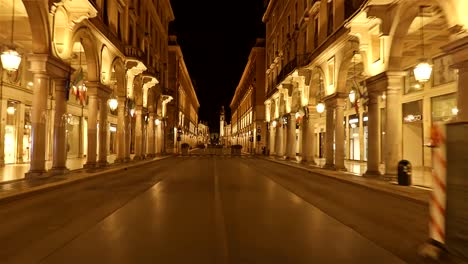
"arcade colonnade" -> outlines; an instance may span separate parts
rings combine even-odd
[[[391,2],[385,1],[336,1],[313,1],[304,6],[300,3],[295,7],[277,5],[277,1],[270,1],[263,19],[267,26],[266,47],[266,81],[265,120],[268,124],[268,148],[270,155],[315,164],[318,158],[323,158],[325,169],[346,170],[345,160],[364,161],[368,168],[364,175],[374,177],[382,177],[388,180],[396,180],[398,162],[403,159],[410,160],[416,173],[412,183],[432,187],[432,149],[427,147],[431,140],[431,128],[433,124],[468,120],[468,99],[466,88],[468,57],[468,37],[466,30],[468,19],[461,10],[468,7],[465,1],[425,1],[422,7],[420,1],[408,0]],[[423,58],[433,66],[429,78],[420,81],[413,71]]]
[[[115,154],[115,162],[128,162],[133,152],[135,161],[164,153],[164,121],[163,110],[171,97],[164,94],[161,87],[167,87],[167,62],[168,24],[174,17],[169,0],[148,1],[148,8],[155,9],[156,16],[140,12],[139,8],[133,8],[136,1],[128,1],[128,6],[116,1],[91,1],[85,0],[65,1],[15,0],[3,9],[13,11],[16,17],[12,33],[13,45],[22,58],[17,70],[2,69],[0,147],[0,164],[30,162],[30,169],[26,176],[36,176],[67,172],[66,162],[68,157],[87,157],[84,167],[89,168],[107,166],[109,154]],[[46,160],[53,160],[50,172],[46,168]],[[146,19],[147,24],[137,24],[138,19]],[[12,18],[1,20],[11,24]],[[10,28],[5,24],[1,28]],[[2,43],[6,37],[2,34]]]

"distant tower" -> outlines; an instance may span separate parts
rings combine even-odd
[[[220,138],[221,140],[224,136],[224,131],[225,119],[225,115],[224,106],[222,106],[220,114]]]

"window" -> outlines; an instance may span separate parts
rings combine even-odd
[[[317,15],[314,19],[314,40],[313,38],[314,44],[314,48],[317,48],[318,47],[318,43],[319,37],[318,39],[319,33],[319,16]]]
[[[327,12],[328,16],[327,27],[327,36],[332,34],[334,29],[334,9],[333,0],[328,0],[327,5]]]

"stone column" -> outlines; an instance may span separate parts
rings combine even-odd
[[[66,173],[68,170],[66,166],[67,154],[67,143],[66,130],[68,122],[67,110],[66,93],[66,87],[65,87],[67,83],[65,79],[58,79],[54,80],[55,84],[55,115],[53,141],[53,163],[51,171],[53,175]]]
[[[16,110],[18,119],[17,128],[17,145],[16,149],[18,154],[17,155],[16,162],[18,163],[22,163],[24,162],[23,157],[23,151],[24,147],[23,143],[23,139],[25,127],[25,107],[24,103],[19,103],[17,104],[16,105]]]
[[[274,127],[272,126],[272,122],[270,122],[269,129],[269,145],[270,155],[274,155],[276,153],[275,150],[275,141],[276,127]]]
[[[153,113],[149,113],[149,116],[147,130],[147,139],[146,156],[150,158],[154,157],[155,150],[154,145],[155,144],[154,137],[154,129],[155,123],[154,125],[155,120],[154,116],[156,115]]]
[[[287,159],[289,159],[295,161],[296,159],[296,122],[295,113],[290,112],[288,119],[287,131],[287,145],[286,143],[287,149]]]
[[[334,128],[335,130],[334,119],[335,103],[336,103],[334,99],[329,99],[325,101],[326,109],[326,118],[325,151],[325,163],[324,168],[330,169],[334,169],[335,168],[334,163],[334,151],[333,146],[335,138],[334,137],[335,133]]]
[[[303,143],[302,149],[303,153],[302,158],[302,162],[308,164],[312,165],[316,165],[314,157],[315,147],[315,141],[314,120],[316,117],[316,110],[314,106],[308,106],[308,115],[304,117],[303,132],[302,145]]]
[[[283,135],[284,125],[279,122],[278,122],[276,130],[276,142],[275,146],[276,152],[277,157],[283,158],[284,157],[283,142]]]
[[[107,105],[108,98],[108,94],[103,94],[100,96],[99,105],[99,153],[98,166],[100,167],[104,167],[108,165],[107,158],[107,153],[108,143],[107,139],[108,129],[108,123],[107,119],[108,115],[108,103]]]
[[[345,139],[344,132],[345,134],[344,125],[344,114],[345,102],[345,98],[339,96],[336,100],[336,107],[335,112],[336,110],[335,131],[335,169],[337,170],[346,171],[345,162],[344,164],[345,152],[344,146],[345,144]]]
[[[364,132],[364,117],[363,110],[361,110],[359,113],[358,118],[359,116],[359,142],[360,154],[360,158],[359,156],[360,161],[364,161],[365,159],[364,151],[365,149],[365,144],[364,139],[365,141]],[[360,109],[364,109],[363,108],[363,106],[361,102],[360,104]],[[346,123],[346,126],[349,127],[348,123]],[[376,105],[377,109],[378,111],[378,105]],[[348,132],[348,137],[350,137],[349,134]],[[368,113],[368,117],[369,119],[369,115]],[[369,126],[369,122],[368,120],[368,124]],[[367,153],[368,155],[369,157],[369,153]]]
[[[399,72],[387,72],[388,84],[386,95],[386,129],[385,140],[386,138],[385,146],[385,174],[384,178],[387,180],[396,180],[397,178],[398,163],[401,159],[402,155],[402,108],[400,99],[403,77],[405,73]]]
[[[3,167],[5,164],[5,151],[4,153],[5,146],[4,142],[5,134],[5,128],[7,115],[6,111],[7,107],[7,100],[3,99],[0,97],[0,145],[0,167]],[[0,76],[1,79],[4,76]]]
[[[379,157],[380,148],[379,139],[379,128],[380,122],[379,118],[378,97],[380,93],[374,92],[369,92],[368,109],[368,149],[367,166],[367,170],[363,176],[380,176],[379,167],[380,162]]]
[[[125,96],[122,96],[118,97],[118,106],[117,125],[116,138],[117,142],[116,157],[115,163],[119,163],[124,162],[125,156],[126,135],[125,118],[125,104],[126,98]]]
[[[47,62],[47,56],[34,56],[29,58],[31,65],[30,69],[33,74],[34,83],[33,88],[33,97],[31,119],[32,117],[31,124],[32,128],[31,133],[32,141],[31,148],[31,152],[30,170],[24,175],[27,177],[31,177],[40,176],[46,172],[45,162],[46,142],[46,127],[47,105],[47,98],[50,81],[46,66]]]
[[[143,159],[142,152],[142,132],[143,128],[142,117],[142,107],[141,105],[137,105],[135,109],[136,120],[135,121],[135,136],[134,134],[135,153],[134,160],[139,160]]]
[[[155,134],[155,141],[154,143],[155,153],[157,156],[161,155],[162,149],[162,141],[163,143],[162,136],[162,123],[160,123],[157,127],[156,125]]]
[[[97,163],[96,161],[97,155],[97,126],[98,104],[98,98],[97,93],[88,95],[88,126],[87,135],[88,133],[87,161],[84,167],[87,168],[95,168]]]
[[[126,132],[125,135],[125,141],[124,162],[128,162],[131,160],[130,158],[132,135],[132,123],[133,117],[129,114],[127,114],[124,119],[125,121]]]

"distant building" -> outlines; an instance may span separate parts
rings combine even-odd
[[[230,104],[231,114],[231,136],[233,144],[239,144],[243,146],[243,151],[259,154],[262,153],[262,148],[266,146],[266,136],[265,107],[264,103],[265,97],[265,39],[258,38],[254,47],[251,50],[248,60],[241,78],[235,91],[234,96]]]

